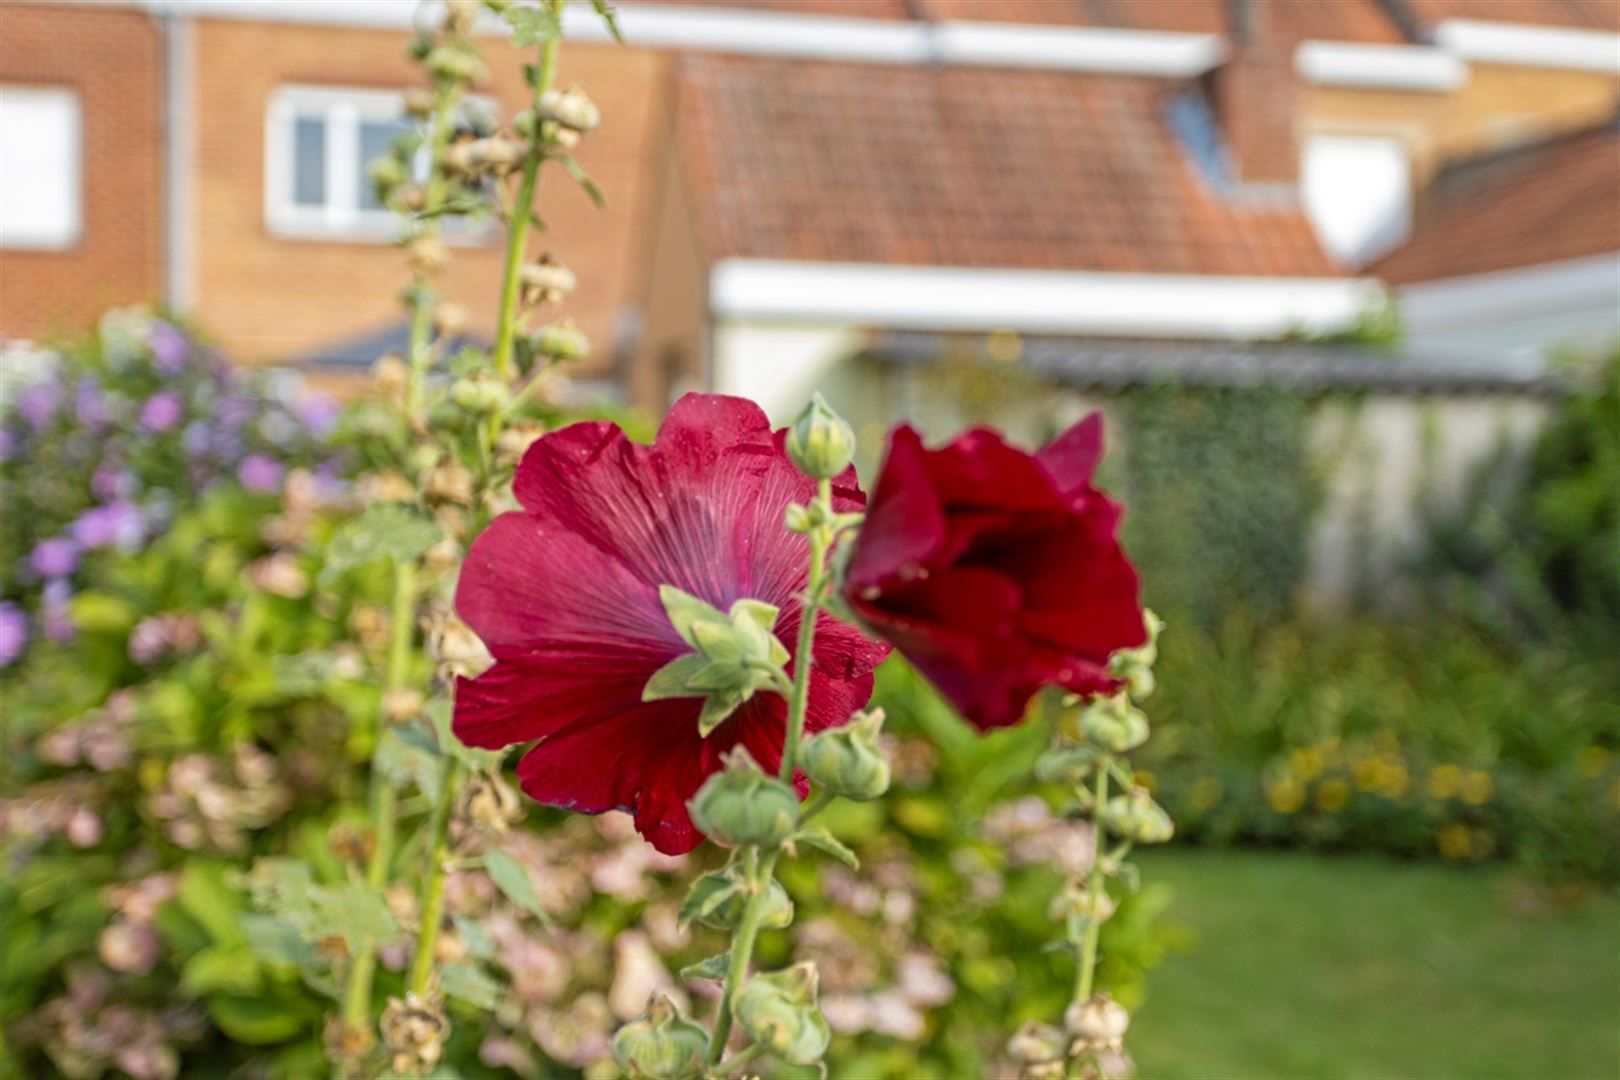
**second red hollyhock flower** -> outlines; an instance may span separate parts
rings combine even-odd
[[[992,430],[972,429],[941,449],[927,450],[911,427],[897,428],[844,576],[844,599],[864,624],[896,647],[981,730],[1018,723],[1031,697],[1046,684],[1085,694],[1110,692],[1120,684],[1106,672],[1110,653],[1147,642],[1137,576],[1116,538],[1120,508],[1092,487],[1093,472],[1102,454],[1102,419],[1094,413],[1034,455],[1015,449]]]
[[[672,627],[658,592],[670,584],[725,611],[738,599],[756,599],[781,608],[774,633],[791,649],[800,619],[809,558],[807,541],[783,527],[786,506],[811,499],[816,485],[793,467],[759,407],[742,399],[692,394],[676,403],[651,447],[634,444],[609,422],[578,423],[543,437],[530,448],[517,470],[513,489],[523,509],[499,516],[473,544],[457,585],[456,610],[483,640],[497,662],[481,676],[457,683],[453,731],[467,744],[490,749],[540,739],[517,766],[523,789],[540,802],[592,814],[618,808],[634,812],[637,829],[663,853],[683,853],[702,841],[685,805],[728,750],[741,743],[768,772],[778,769],[785,732],[786,704],[777,693],[759,692],[708,735],[699,735],[700,697],[642,701],[644,685],[662,666],[691,650]],[[818,621],[806,730],[842,725],[871,696],[873,668],[887,650],[825,615]],[[850,472],[833,484],[839,511],[857,511],[865,501]]]

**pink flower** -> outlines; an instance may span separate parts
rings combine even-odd
[[[458,680],[453,730],[469,745],[493,748],[539,739],[516,770],[524,791],[541,802],[590,814],[619,809],[634,813],[637,830],[664,854],[684,854],[702,841],[685,805],[726,752],[741,742],[766,770],[778,768],[785,731],[785,701],[773,692],[759,692],[705,738],[699,732],[700,698],[640,699],[648,679],[668,662],[691,651],[672,627],[658,593],[669,584],[726,611],[737,599],[755,599],[781,608],[774,632],[790,650],[795,640],[808,569],[808,542],[782,526],[787,505],[811,499],[815,484],[797,473],[758,406],[742,399],[690,393],[675,405],[651,447],[634,444],[609,422],[578,423],[541,438],[524,454],[513,488],[524,509],[502,515],[476,540],[462,569],[456,611],[482,638],[497,663],[475,679]],[[807,724],[809,731],[841,724],[871,696],[873,668],[887,650],[825,615],[818,622]],[[844,512],[858,510],[865,501],[850,472],[835,483],[835,504]]]

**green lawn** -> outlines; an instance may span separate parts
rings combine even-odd
[[[1513,883],[1500,872],[1357,857],[1330,857],[1291,853],[1173,850],[1142,857],[1144,877],[1174,886],[1173,917],[1198,931],[1196,950],[1170,958],[1149,977],[1149,996],[1132,1027],[1131,1040],[1144,1080],[1239,1078],[1620,1078],[1620,900],[1605,895],[1572,912],[1514,914],[1508,900]]]

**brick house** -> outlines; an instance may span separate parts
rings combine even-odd
[[[609,44],[587,6],[569,7],[562,79],[588,85],[609,120],[580,154],[609,197],[605,214],[563,182],[541,193],[552,245],[582,277],[574,308],[597,349],[580,376],[586,387],[654,408],[686,384],[755,394],[779,410],[876,332],[966,330],[1219,341],[1341,326],[1383,291],[1378,280],[1428,228],[1426,192],[1466,161],[1601,125],[1620,103],[1620,9],[1604,0],[1341,0],[1332,4],[1218,0],[1115,4],[1078,0],[727,0],[717,3],[623,3],[620,18],[632,48]],[[197,316],[238,357],[323,371],[351,371],[399,329],[394,294],[404,277],[389,220],[366,200],[363,163],[400,121],[397,92],[417,78],[402,49],[419,11],[412,0],[117,0],[89,5],[13,0],[0,6],[0,333],[37,334],[87,321],[106,304],[156,297]],[[447,285],[484,327],[491,321],[500,253],[485,237],[464,235]],[[478,95],[499,117],[522,107],[517,56],[491,36],[491,78]]]

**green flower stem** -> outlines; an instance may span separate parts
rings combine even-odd
[[[1103,818],[1103,809],[1107,804],[1109,769],[1106,765],[1097,769],[1095,792],[1096,805],[1093,813],[1094,841],[1093,859],[1088,874],[1088,888],[1091,904],[1091,915],[1087,922],[1083,940],[1076,985],[1075,1000],[1081,1002],[1089,1000],[1092,995],[1101,925],[1100,895],[1104,885],[1103,867],[1106,830]]]
[[[420,997],[427,994],[433,973],[435,948],[444,912],[444,895],[451,854],[448,835],[451,804],[465,777],[465,768],[459,759],[452,759],[444,777],[429,825],[430,845],[428,873],[420,906],[420,919],[416,950],[407,984],[408,991]]]
[[[818,814],[833,802],[836,796],[824,789],[817,792],[801,806],[800,819],[801,824],[807,822]]]
[[[411,296],[412,312],[408,350],[408,363],[404,410],[408,421],[416,417],[421,407],[421,386],[432,359],[430,332],[432,324],[433,300],[425,275],[418,274],[414,282]],[[457,93],[454,85],[447,85],[437,92],[429,142],[429,169],[423,202],[424,213],[436,210],[445,198],[447,183],[441,161],[452,131],[451,114],[456,103]],[[440,231],[440,218],[428,215],[419,221],[417,236],[434,236]]]
[[[791,784],[796,766],[796,757],[803,730],[808,702],[808,693],[813,657],[815,626],[827,583],[826,555],[833,539],[832,530],[824,525],[812,530],[809,537],[811,549],[810,569],[794,658],[795,671],[780,770],[780,780]],[[831,481],[822,478],[818,483],[817,501],[829,519],[832,515]]]
[[[713,1070],[714,1074],[721,1077],[729,1077],[733,1075],[744,1065],[765,1053],[765,1049],[762,1045],[756,1044],[740,1051],[731,1058],[720,1063],[718,1067]]]
[[[396,689],[405,686],[409,676],[417,590],[417,569],[414,563],[396,560],[395,565],[390,645],[385,676],[386,689]],[[371,889],[381,892],[385,885],[396,842],[397,794],[393,785],[377,766],[374,757],[370,777],[370,811],[374,842],[366,867],[366,882]],[[358,1028],[368,1023],[377,956],[374,949],[368,947],[361,950],[354,958],[345,992],[342,1017],[345,1027]],[[381,742],[383,723],[380,719],[373,741],[374,746]]]
[[[494,352],[495,374],[504,381],[511,372],[517,308],[520,289],[519,273],[525,255],[530,219],[546,142],[544,130],[537,130],[524,163],[518,194],[511,213]],[[556,60],[560,39],[554,36],[546,39],[541,47],[540,60],[534,87],[534,102],[537,107],[543,94],[552,88],[555,78]],[[554,18],[560,17],[562,0],[545,0],[544,6],[547,13]]]
[[[717,1066],[723,1057],[733,1023],[732,1001],[746,978],[757,936],[760,929],[778,852],[772,852],[762,858],[751,848],[744,856],[751,894],[733,937],[729,952],[727,973],[709,1050],[709,1065]]]

